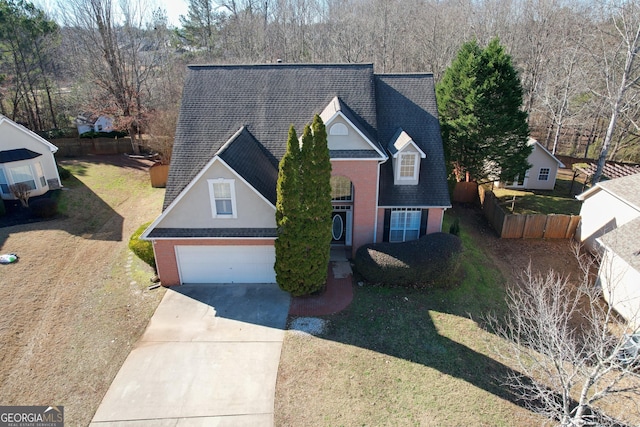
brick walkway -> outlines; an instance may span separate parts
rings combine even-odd
[[[292,297],[289,311],[289,315],[294,316],[320,316],[334,314],[339,312],[347,308],[353,299],[353,286],[351,269],[349,263],[346,261],[332,261],[329,265],[328,279],[326,288],[322,294],[316,296],[296,297]]]

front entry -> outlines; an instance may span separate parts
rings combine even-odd
[[[350,246],[351,244],[352,215],[351,206],[334,206],[334,210],[332,214],[332,239],[331,244],[336,245],[343,245]]]
[[[333,212],[332,219],[332,244],[345,244],[346,228],[346,212]]]

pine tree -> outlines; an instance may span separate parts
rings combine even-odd
[[[523,91],[516,71],[513,66],[510,56],[506,54],[498,39],[493,39],[485,49],[481,49],[475,40],[464,44],[436,88],[445,152],[448,165],[452,168],[457,180],[462,180],[467,173],[474,179],[479,180],[495,176],[504,181],[513,180],[517,175],[521,175],[529,168],[527,158],[532,149],[527,145],[529,134],[526,113],[521,110]]]

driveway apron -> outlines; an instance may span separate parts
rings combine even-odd
[[[91,423],[92,427],[121,426],[178,426],[271,426],[274,422],[274,399],[276,378],[290,300],[289,295],[273,284],[193,284],[168,289],[140,340],[125,361],[106,394]]]

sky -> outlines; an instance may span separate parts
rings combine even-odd
[[[170,25],[177,27],[180,23],[179,19],[180,15],[186,15],[188,8],[187,0],[147,0],[151,6],[160,7],[164,9],[167,13]],[[55,11],[58,3],[65,3],[65,0],[32,0],[33,4],[54,16],[55,16]]]

